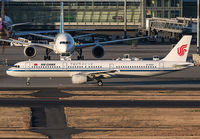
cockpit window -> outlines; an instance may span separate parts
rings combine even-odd
[[[18,65],[14,65],[14,67],[19,68],[21,67]]]
[[[70,42],[66,41],[61,41],[60,44],[70,44]]]

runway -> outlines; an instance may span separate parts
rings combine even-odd
[[[194,100],[189,101],[179,100],[180,101],[156,100],[65,100],[53,99],[49,98],[49,99],[44,98],[32,99],[14,99],[8,98],[10,99],[3,98],[5,99],[0,99],[0,106],[13,107],[52,107],[56,106],[75,107],[79,107],[98,108],[115,108],[113,107],[120,108],[200,108],[200,100],[198,101],[192,101]]]
[[[150,89],[146,88],[132,90],[131,88],[124,90],[123,89],[121,94],[117,88],[116,93],[103,93],[102,91],[106,90],[110,90],[115,91],[111,88],[107,89],[95,90],[100,93],[91,92],[94,91],[89,88],[79,88],[78,90],[71,88],[64,89],[48,88],[36,88],[28,89],[12,88],[10,89],[0,89],[0,91],[12,91],[10,92],[19,91],[31,91],[34,93],[28,94],[17,94],[13,93],[11,96],[7,97],[3,95],[0,99],[0,106],[19,107],[51,107],[55,106],[74,107],[84,107],[109,108],[107,107],[114,108],[112,107],[123,108],[127,107],[130,108],[137,108],[135,107],[144,108],[200,108],[200,102],[197,97],[199,96],[198,90],[193,90],[196,94],[190,93],[185,94],[181,93],[177,93],[177,90],[181,91],[178,89],[175,90],[172,89],[168,91],[174,92],[172,97],[177,97],[182,96],[188,98],[192,97],[196,97],[198,99],[191,100],[173,100],[171,97],[171,100],[167,99],[162,100],[162,96],[170,96],[167,89]],[[148,98],[144,100],[130,99],[125,100],[121,99],[122,100],[115,100],[116,96],[129,98],[133,96],[147,96],[145,97],[154,96],[160,96],[160,100],[152,100]],[[86,97],[96,97],[96,98],[104,96],[108,98],[108,97],[115,98],[112,100],[101,99],[95,100],[91,100]],[[88,92],[87,94],[81,93],[75,93],[80,91],[84,91]],[[86,98],[78,100],[73,98],[76,97],[81,97]],[[183,88],[182,92],[185,92],[185,88]],[[153,90],[150,93],[149,90]],[[141,92],[145,92],[142,95]],[[134,93],[129,93],[130,91]],[[137,93],[138,90],[141,91]]]

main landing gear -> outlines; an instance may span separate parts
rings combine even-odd
[[[77,51],[79,55],[78,57],[77,55],[77,59],[80,60],[84,60],[84,56],[82,54],[82,49],[78,49]]]
[[[99,86],[103,86],[103,84],[102,80],[97,80],[98,87]]]
[[[28,76],[26,83],[27,86],[31,85],[30,84],[29,80],[30,82],[30,78]]]
[[[44,60],[51,60],[51,57],[48,55],[53,51],[50,49],[46,48],[46,56],[44,56]]]

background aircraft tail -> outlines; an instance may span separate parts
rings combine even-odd
[[[64,21],[63,8],[63,2],[61,2],[61,8],[60,21],[60,31],[58,32],[63,33],[64,33]]]
[[[192,37],[191,35],[186,35],[181,38],[181,39],[169,53],[166,57],[161,60],[165,61],[176,61],[185,62],[187,58],[189,50]]]

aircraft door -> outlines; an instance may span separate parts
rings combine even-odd
[[[160,62],[159,65],[160,68],[164,68],[164,62]]]
[[[109,64],[109,69],[114,69],[114,64]]]
[[[30,70],[30,62],[26,62],[25,64],[25,68],[28,70]]]
[[[65,62],[63,62],[63,65],[62,65],[64,69],[67,69],[67,63]]]

